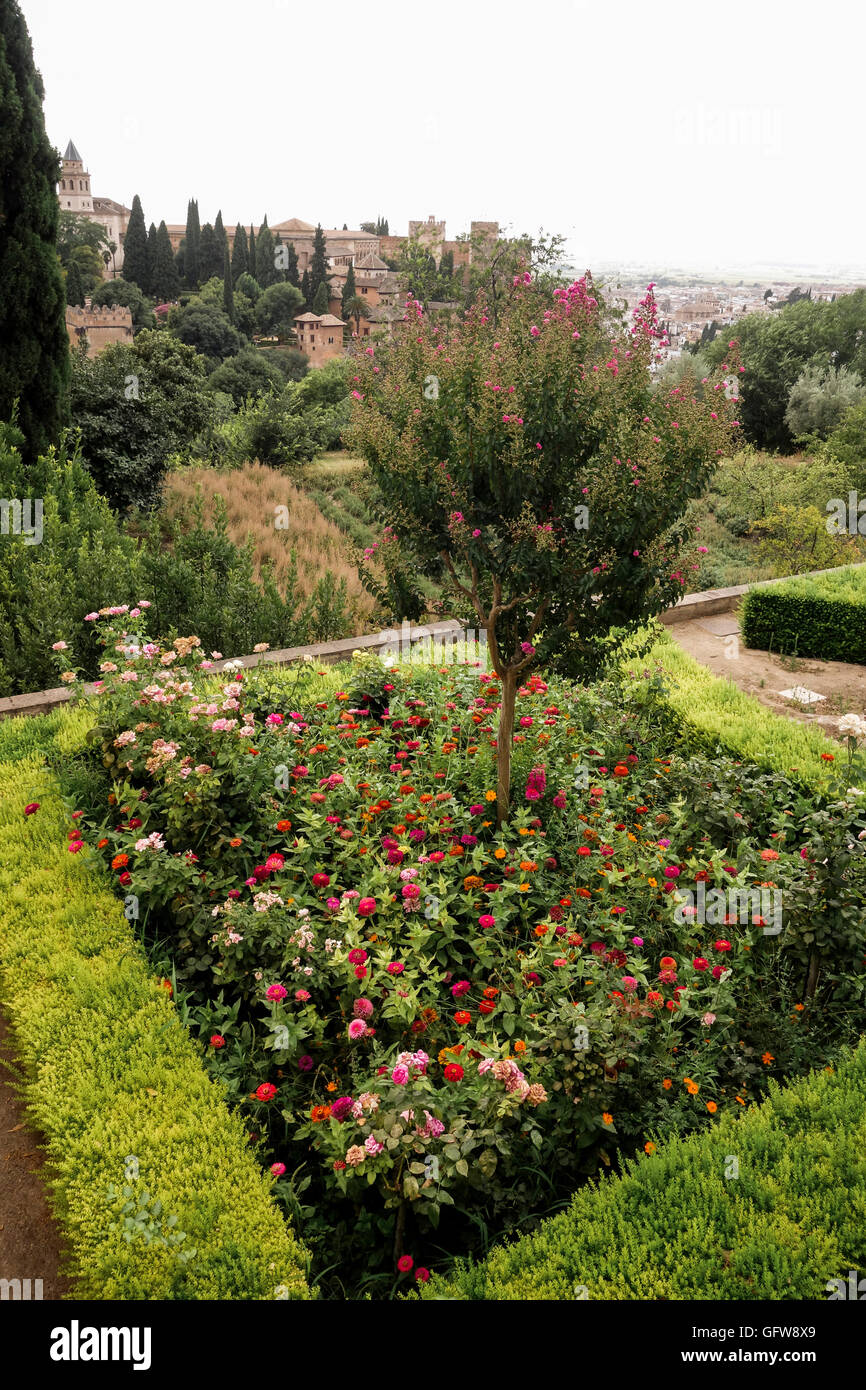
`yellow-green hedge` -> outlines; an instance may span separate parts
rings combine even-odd
[[[248,1147],[242,1121],[229,1113],[219,1087],[209,1079],[165,989],[153,977],[127,920],[91,851],[67,852],[67,832],[73,824],[52,774],[35,748],[48,742],[79,744],[78,715],[64,712],[43,722],[16,720],[3,727],[0,748],[19,760],[0,764],[0,1000],[12,1024],[25,1075],[24,1095],[32,1121],[46,1137],[53,1207],[70,1250],[68,1263],[76,1297],[102,1299],[230,1299],[309,1298],[306,1251],[293,1235],[269,1195],[269,1183]],[[105,1198],[110,1186],[123,1189],[126,1158],[137,1157],[140,1177],[131,1186],[163,1204],[157,1231],[166,1236],[165,1218],[174,1217],[187,1238],[179,1248],[197,1251],[185,1264],[169,1246],[127,1239],[110,1225],[118,1219],[118,1204]],[[25,818],[24,805],[39,800],[37,813]]]
[[[666,632],[640,661],[625,662],[625,667],[638,673],[659,663],[670,678],[666,702],[688,742],[712,752],[718,746],[731,756],[783,774],[812,790],[826,791],[833,775],[833,763],[821,757],[829,754],[838,764],[844,762],[845,750],[816,726],[802,723],[764,708],[758,701],[729,680],[719,678],[687,654]]]
[[[566,1212],[542,1224],[536,1233],[498,1248],[482,1264],[461,1263],[452,1278],[435,1277],[418,1291],[424,1299],[487,1300],[777,1300],[827,1299],[827,1282],[866,1266],[866,1043],[831,1072],[818,1072],[784,1089],[772,1082],[770,1098],[738,1116],[726,1116],[711,1130],[670,1141],[654,1154],[626,1162],[624,1174],[581,1189]]]

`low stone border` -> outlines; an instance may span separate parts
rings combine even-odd
[[[323,665],[334,664],[349,657],[354,650],[380,652],[431,640],[454,643],[463,636],[464,626],[454,619],[419,627],[404,623],[401,629],[387,629],[378,633],[352,637],[325,643],[276,650],[234,658],[231,663],[247,669],[269,664],[283,666],[309,657]],[[49,713],[67,703],[71,697],[69,688],[63,686],[52,689],[0,698],[0,719]],[[218,673],[228,662],[215,662],[212,669]],[[89,694],[94,688],[92,682],[85,687]]]
[[[781,581],[777,579],[755,581],[749,584],[717,589],[686,595],[672,608],[661,614],[661,621],[667,625],[731,610],[737,607],[740,599],[751,589],[771,585]],[[857,568],[862,566],[844,566],[807,573],[810,577],[837,572],[841,568]]]
[[[415,627],[404,621],[400,632],[396,629],[309,646],[289,648],[235,658],[246,670],[264,664],[287,665],[309,656],[323,664],[336,664],[356,650],[379,652],[432,639],[442,642],[459,641],[465,629],[456,619],[448,619],[431,625]],[[779,580],[765,580],[750,584],[712,590],[686,595],[673,607],[660,614],[662,622],[668,625],[733,609],[749,589],[775,583]],[[63,686],[52,689],[0,698],[0,719],[16,716],[48,713],[70,701],[70,691]],[[809,572],[813,575],[832,573],[833,569]],[[214,664],[214,670],[220,671],[226,663]]]

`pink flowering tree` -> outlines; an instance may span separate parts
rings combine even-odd
[[[550,288],[527,272],[514,275],[508,298],[494,320],[481,294],[460,325],[446,329],[428,321],[417,301],[409,301],[405,330],[393,345],[363,353],[350,384],[354,401],[352,444],[363,454],[387,502],[389,520],[401,544],[428,573],[434,565],[451,584],[459,610],[484,626],[492,665],[502,684],[498,739],[498,823],[507,818],[516,689],[534,665],[589,676],[616,652],[624,635],[678,600],[698,550],[683,518],[689,501],[701,494],[716,460],[729,446],[735,403],[726,399],[723,372],[699,391],[690,377],[671,389],[657,389],[650,372],[662,341],[651,285],[628,327],[615,324],[586,276],[567,287]]]

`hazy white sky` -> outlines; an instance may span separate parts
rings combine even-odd
[[[407,220],[435,213],[453,237],[474,219],[495,219],[517,231],[562,231],[579,267],[620,260],[704,268],[783,262],[824,268],[866,265],[862,72],[866,11],[859,0],[754,0],[746,7],[691,0],[591,0],[435,0],[380,0],[365,6],[340,0],[137,0],[21,0],[45,84],[47,132],[61,152],[72,137],[93,176],[92,191],[127,203],[139,192],[148,221],[184,222],[188,197],[197,196],[203,223],[221,207],[225,223],[298,218],[336,227],[386,215],[393,233],[405,233]]]

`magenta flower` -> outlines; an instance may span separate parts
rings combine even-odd
[[[282,984],[276,983],[269,986],[266,992],[266,997],[272,1001],[280,1001],[287,997],[288,992]]]
[[[355,1017],[350,1023],[348,1027],[348,1034],[350,1039],[355,1040],[363,1036],[367,1030],[367,1026],[363,1019]]]

